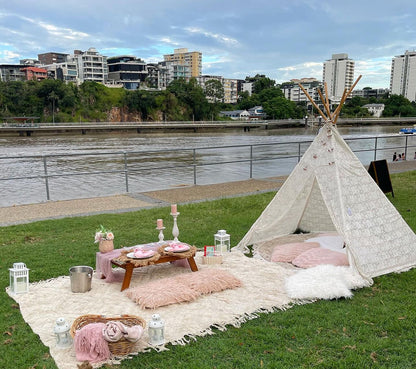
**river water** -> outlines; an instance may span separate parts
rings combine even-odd
[[[143,134],[118,132],[105,134],[40,136],[24,137],[0,137],[0,206],[43,202],[47,200],[61,200],[112,195],[128,191],[132,193],[186,186],[196,183],[200,185],[250,179],[250,175],[254,178],[263,178],[289,174],[298,161],[298,155],[305,151],[317,132],[317,128],[291,128],[289,129],[253,130],[249,132],[226,130],[215,132],[193,133],[161,133]],[[374,151],[375,139],[347,140],[351,138],[377,137],[377,160],[384,159],[390,160],[394,151],[400,152],[403,144],[403,136],[383,139],[385,135],[397,135],[399,126],[367,126],[363,127],[340,127],[339,130],[363,164],[369,164],[374,158]],[[45,178],[38,178],[45,174],[45,166],[48,175],[47,186]],[[250,154],[253,160],[253,165],[250,171]],[[127,167],[129,172],[127,180],[124,171]],[[299,146],[298,142],[309,141]],[[46,166],[41,156],[46,157]],[[252,148],[248,145],[260,145]],[[195,173],[193,164],[197,164]],[[125,158],[123,152],[128,153]],[[69,174],[78,173],[74,176]]]

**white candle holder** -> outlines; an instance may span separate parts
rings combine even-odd
[[[173,218],[173,225],[172,234],[174,238],[173,242],[178,242],[179,230],[177,224],[177,217],[178,217],[180,213],[178,212],[174,213],[171,213],[171,215]]]
[[[159,243],[164,243],[164,237],[163,230],[166,228],[164,227],[157,227],[155,228],[159,231],[158,240],[159,238]]]

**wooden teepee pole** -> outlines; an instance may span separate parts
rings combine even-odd
[[[321,116],[325,118],[325,120],[328,120],[330,118],[326,116],[316,104],[306,90],[299,82],[298,84],[299,86],[308,98],[312,104],[317,110]]]
[[[317,90],[319,95],[320,95],[321,100],[324,106],[328,116],[329,118],[331,115],[330,108],[328,104],[327,106],[326,100],[325,100],[323,95],[319,88]]]
[[[329,99],[328,92],[327,83],[325,82],[324,81],[325,95],[326,103],[330,111],[330,109]]]

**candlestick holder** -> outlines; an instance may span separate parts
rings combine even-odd
[[[179,230],[177,224],[177,217],[178,217],[180,213],[178,212],[174,213],[171,213],[171,215],[173,218],[173,225],[172,234],[174,238],[173,242],[178,242]]]
[[[163,243],[164,241],[164,237],[163,230],[166,228],[164,227],[156,227],[156,231],[157,230],[159,231],[158,240],[159,238],[159,243]]]

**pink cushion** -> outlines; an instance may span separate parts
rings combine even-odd
[[[279,245],[275,246],[272,253],[271,258],[271,262],[292,262],[292,260],[304,252],[312,248],[316,248],[321,245],[317,242],[301,242],[297,243],[291,243]]]
[[[178,303],[188,302],[196,300],[201,294],[200,292],[196,291],[181,283],[179,283],[173,278],[162,278],[164,279],[152,281],[148,283],[140,285],[136,287],[130,288],[125,292],[126,296],[130,298],[144,309],[154,309],[158,307]]]
[[[343,253],[322,248],[319,247],[308,250],[304,252],[295,258],[292,262],[292,264],[298,267],[303,268],[308,268],[313,267],[318,265],[322,265],[347,266],[349,265],[347,255]]]
[[[195,272],[182,274],[149,282],[126,290],[125,294],[144,309],[148,308],[151,309],[176,303],[188,302],[196,300],[199,296],[222,291],[228,289],[232,289],[242,286],[241,281],[225,270],[215,269],[207,269]]]

